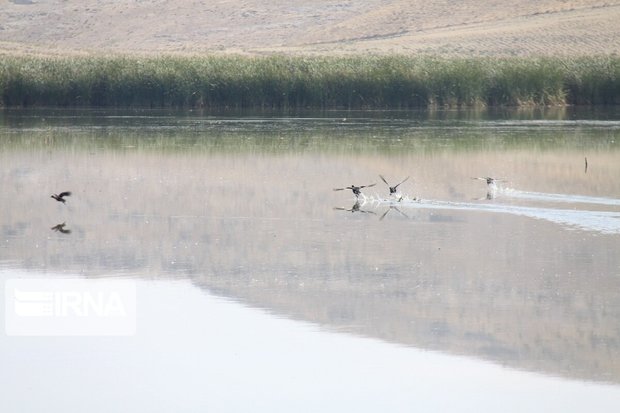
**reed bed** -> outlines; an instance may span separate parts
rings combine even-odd
[[[63,57],[3,56],[0,60],[0,106],[34,106],[189,108],[193,107],[212,108],[300,110],[305,109],[402,109],[427,107],[482,106],[538,106],[576,104],[598,105],[620,104],[620,57],[607,56],[570,58],[452,58],[395,56],[309,57],[274,56],[264,57],[220,56],[180,57],[176,56],[146,57],[117,56],[111,57]]]

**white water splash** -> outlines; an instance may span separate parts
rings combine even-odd
[[[620,199],[601,197],[562,194],[546,193],[523,191],[511,188],[501,188],[496,192],[500,195],[509,197],[539,201],[544,201],[570,203],[581,203],[614,206],[620,206]]]
[[[469,211],[510,214],[544,220],[572,228],[599,232],[605,234],[620,234],[620,212],[610,211],[577,210],[573,209],[545,208],[488,203],[476,203],[429,200],[417,198],[411,198],[405,195],[398,198],[385,198],[378,196],[364,196],[360,197],[360,205],[370,204],[376,206],[397,206],[401,208],[434,209]],[[608,200],[607,198],[584,197],[589,198]]]

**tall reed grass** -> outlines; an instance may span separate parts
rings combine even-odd
[[[23,56],[3,56],[0,60],[0,105],[7,106],[184,107],[274,109],[401,109],[423,107],[464,106],[597,104],[620,104],[620,57],[544,58],[450,58],[393,56],[313,57],[272,56],[268,57],[218,56],[186,57],[45,57]]]

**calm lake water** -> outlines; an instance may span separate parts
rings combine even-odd
[[[12,110],[0,113],[0,276],[4,330],[0,335],[0,403],[8,411],[271,411],[388,411],[557,412],[614,411],[620,401],[620,110],[561,110],[508,112],[330,112],[315,116],[219,116],[200,113]],[[33,317],[13,317],[21,298],[19,284],[27,280],[41,283],[39,290],[74,282],[130,282],[135,291],[135,332],[119,335],[17,334],[12,325]],[[357,197],[344,186],[374,184]],[[49,196],[62,191],[73,192],[63,205]],[[61,319],[56,313],[37,317],[48,325]],[[392,186],[409,177],[392,196],[380,174]],[[474,178],[497,177],[495,186]]]

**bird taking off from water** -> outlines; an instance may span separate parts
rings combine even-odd
[[[487,193],[485,198],[483,199],[491,200],[495,198],[497,194],[498,189],[497,182],[504,182],[504,180],[490,177],[475,177],[471,179],[477,180],[481,180],[486,181],[487,185]]]
[[[51,197],[57,201],[64,203],[67,201],[63,198],[66,197],[71,196],[71,192],[70,191],[66,191],[58,194],[52,194]]]
[[[336,191],[340,191],[348,189],[352,190],[353,194],[358,198],[361,193],[361,189],[363,188],[372,187],[376,185],[376,183],[372,183],[374,184],[358,186],[353,185],[343,188],[335,188],[332,190]]]
[[[380,177],[386,185],[388,185],[390,193],[390,195],[395,194],[397,191],[398,186],[399,186],[403,183],[409,179],[409,176],[396,185],[394,186],[390,186],[386,180],[382,175],[379,175]]]

